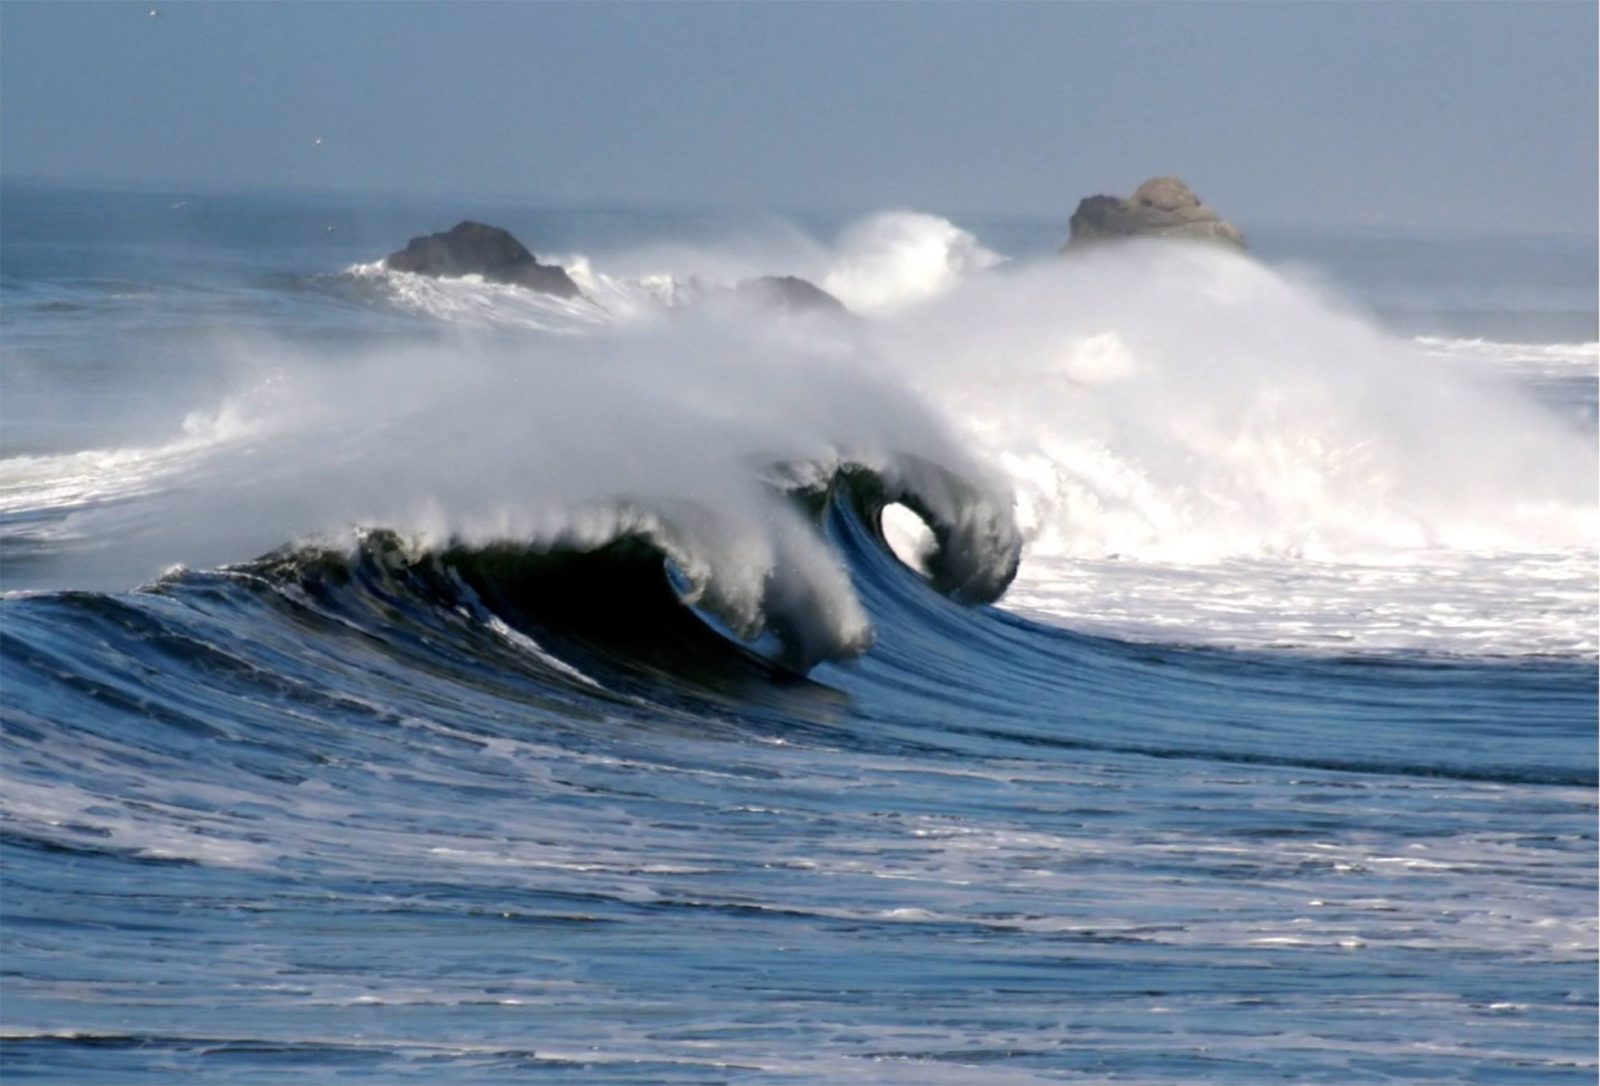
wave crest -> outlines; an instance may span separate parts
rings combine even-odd
[[[771,474],[792,479],[794,490],[774,492],[762,532],[711,507],[687,502],[663,503],[653,508],[630,501],[572,510],[566,520],[539,538],[475,541],[453,538],[439,543],[385,529],[362,529],[349,547],[315,544],[284,548],[234,570],[321,591],[358,575],[404,582],[406,592],[452,608],[469,602],[516,629],[534,636],[625,646],[634,658],[669,653],[682,641],[703,648],[704,634],[685,635],[684,607],[699,611],[753,648],[770,638],[769,656],[788,670],[803,673],[822,661],[853,658],[870,648],[873,630],[837,553],[827,545],[822,530],[831,503],[845,501],[864,522],[876,524],[885,503],[902,502],[925,516],[939,545],[927,568],[933,588],[954,599],[975,604],[998,598],[1017,571],[1021,540],[1003,508],[971,483],[937,464],[906,456],[883,472],[856,463],[783,465]]]

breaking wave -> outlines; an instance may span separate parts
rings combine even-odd
[[[860,653],[871,638],[843,568],[794,493],[823,491],[858,469],[876,482],[896,538],[900,505],[927,540],[900,549],[957,599],[995,600],[1021,564],[1014,603],[1079,628],[1156,640],[1459,652],[1592,652],[1596,461],[1592,435],[1547,411],[1520,384],[1513,358],[1569,374],[1593,365],[1594,345],[1531,347],[1397,337],[1336,297],[1239,254],[1170,244],[1109,246],[1072,259],[1006,263],[957,226],[935,216],[893,211],[848,227],[831,246],[784,242],[781,266],[740,251],[609,258],[563,257],[585,297],[568,301],[474,279],[436,280],[363,264],[317,281],[317,289],[421,320],[400,342],[316,349],[256,339],[233,344],[255,383],[219,409],[194,412],[186,434],[167,446],[6,460],[0,470],[7,554],[100,554],[114,538],[120,566],[223,565],[291,543],[348,548],[359,533],[385,531],[428,554],[452,547],[598,547],[641,538],[679,569],[689,598],[742,637],[777,636],[792,667]],[[810,276],[864,320],[779,311],[730,287],[752,271]],[[1438,356],[1491,359],[1495,366],[1439,366]],[[1534,618],[1520,605],[1533,591],[1542,603]]]

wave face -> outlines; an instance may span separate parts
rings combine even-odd
[[[1595,1009],[1595,344],[1572,341],[1568,294],[1548,339],[1496,339],[1455,323],[1403,333],[1299,262],[1136,244],[1072,260],[1007,258],[985,232],[902,210],[815,232],[768,220],[737,225],[534,215],[539,255],[571,266],[584,300],[391,273],[369,260],[427,221],[358,237],[369,210],[198,202],[181,250],[162,239],[177,200],[6,193],[6,456],[0,460],[0,742],[7,1076],[77,1082],[345,1079],[364,1081],[852,1082],[1593,1080]],[[844,300],[850,316],[776,310],[730,287],[761,274],[801,274]],[[1415,270],[1406,305],[1426,309],[1427,275]],[[1510,293],[1484,285],[1498,327]]]

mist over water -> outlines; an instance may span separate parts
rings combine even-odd
[[[426,326],[403,341],[291,343],[258,334],[212,341],[241,386],[220,405],[191,404],[184,434],[156,447],[6,460],[0,502],[30,513],[19,532],[85,557],[40,570],[41,584],[80,584],[113,538],[116,557],[91,582],[116,587],[175,563],[200,566],[239,561],[293,541],[350,539],[353,529],[391,528],[419,545],[602,539],[639,522],[669,523],[673,554],[740,631],[763,629],[762,583],[778,569],[837,618],[827,643],[858,652],[868,637],[836,558],[779,494],[797,464],[813,479],[852,463],[887,472],[931,462],[966,482],[990,527],[985,562],[1001,568],[1017,531],[1027,547],[1016,595],[1025,607],[1127,635],[1238,643],[1408,647],[1439,651],[1593,652],[1594,434],[1554,415],[1508,372],[1477,365],[1482,345],[1398,337],[1322,286],[1228,251],[1148,242],[1008,263],[955,224],[923,213],[887,212],[849,224],[829,246],[784,229],[695,249],[679,244],[572,261],[586,298],[568,302],[474,279],[434,280],[363,264],[309,281],[317,295],[374,303]],[[777,312],[727,289],[754,270],[789,271],[795,261],[858,316]],[[1291,621],[1273,622],[1287,586],[1304,607]],[[1520,613],[1527,591],[1544,594],[1532,629]]]
[[[1482,342],[1416,341],[1391,334],[1339,297],[1243,257],[1211,250],[1129,245],[976,280],[883,333],[908,378],[958,409],[974,442],[1008,470],[1029,546],[1013,602],[1042,613],[1071,613],[1072,625],[1163,640],[1490,652],[1592,652],[1596,469],[1592,403],[1592,346],[1564,347],[1553,407],[1537,398],[1524,362],[1514,372],[1483,364]]]

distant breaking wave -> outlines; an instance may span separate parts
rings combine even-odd
[[[1594,377],[1600,374],[1600,342],[1552,343],[1526,343],[1504,342],[1479,338],[1456,338],[1432,336],[1417,336],[1415,342],[1429,355],[1445,358],[1486,362],[1500,366],[1515,374],[1557,377]]]

